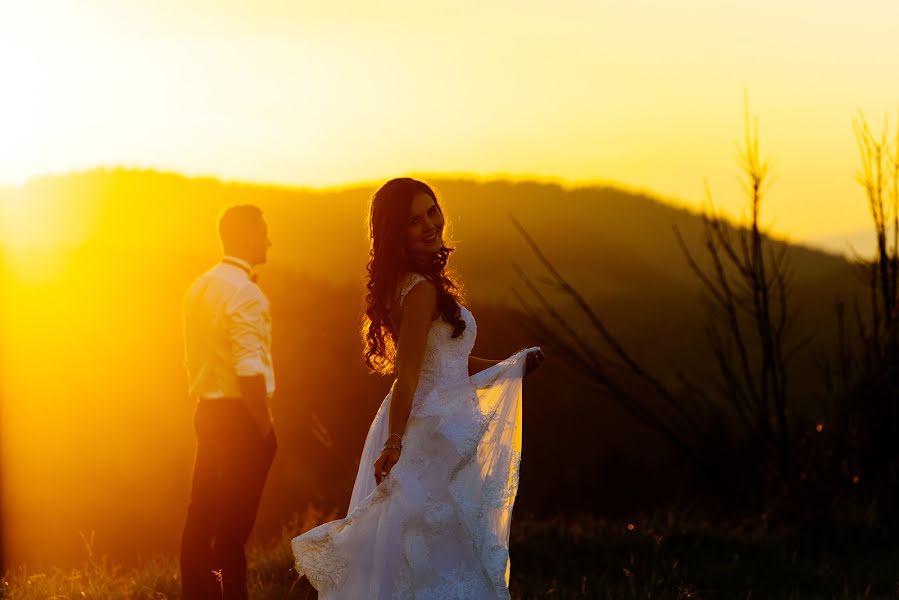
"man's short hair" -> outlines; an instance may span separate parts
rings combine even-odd
[[[236,243],[240,245],[240,241],[258,232],[257,226],[263,214],[261,209],[254,205],[234,205],[227,208],[220,216],[218,225],[219,233],[223,246],[227,249]]]

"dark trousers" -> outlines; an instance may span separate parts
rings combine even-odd
[[[181,554],[182,591],[184,600],[206,600],[218,598],[245,600],[247,596],[245,545],[253,526],[265,481],[276,450],[276,440],[273,432],[263,438],[240,399],[203,399],[198,403],[195,415],[197,446],[189,507],[182,537]]]

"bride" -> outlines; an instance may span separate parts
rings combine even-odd
[[[307,577],[323,599],[482,599],[509,598],[508,540],[512,509],[517,489],[521,442],[521,380],[545,358],[539,348],[524,350],[501,362],[471,357],[477,329],[474,317],[460,302],[458,290],[444,270],[451,250],[443,242],[444,214],[432,189],[418,180],[402,178],[389,181],[373,195],[369,220],[371,243],[363,337],[366,363],[375,372],[395,375],[394,385],[375,416],[366,439],[347,516],[315,528],[291,540],[298,573]]]

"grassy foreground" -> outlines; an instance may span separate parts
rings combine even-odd
[[[646,599],[763,599],[778,600],[834,599],[847,600],[899,597],[899,543],[880,537],[873,528],[863,525],[794,526],[781,533],[759,522],[722,529],[701,523],[687,524],[668,516],[641,522],[610,522],[589,518],[549,521],[520,518],[513,523],[511,588],[513,598],[597,598],[613,600]],[[82,568],[38,573],[21,568],[3,576],[3,597],[13,600],[60,599],[176,599],[180,597],[176,559],[161,559],[131,570],[117,569],[110,561],[89,556]],[[297,584],[288,543],[288,534],[282,543],[268,547],[253,547],[250,552],[251,599],[314,599],[306,586]]]

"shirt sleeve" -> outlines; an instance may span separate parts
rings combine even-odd
[[[238,377],[247,377],[266,373],[264,358],[268,341],[268,314],[269,308],[267,299],[255,285],[247,285],[238,290],[230,304],[227,316],[227,329],[232,351],[232,363],[234,371]]]

